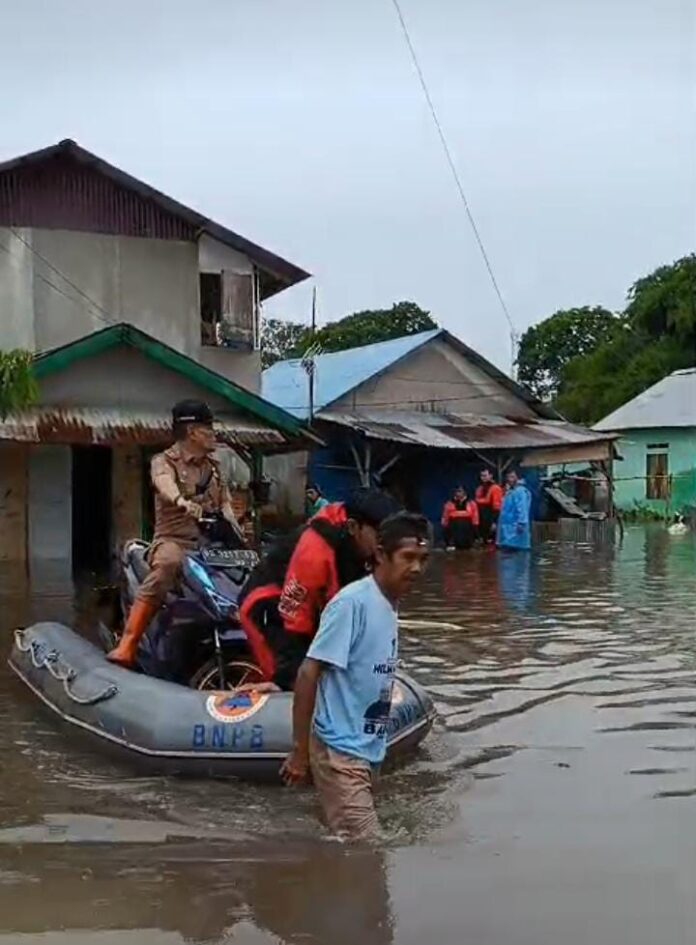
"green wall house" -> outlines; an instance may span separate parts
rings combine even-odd
[[[615,463],[615,503],[623,512],[646,510],[667,515],[679,513],[696,506],[696,367],[674,372],[597,423],[594,430],[619,433],[618,451],[622,458]]]

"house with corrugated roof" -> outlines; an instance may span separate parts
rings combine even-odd
[[[650,510],[667,516],[696,507],[696,367],[673,372],[595,424],[595,432],[618,434],[620,459],[615,467],[615,503],[623,511]]]
[[[378,484],[395,493],[407,507],[425,512],[433,521],[439,520],[443,503],[459,482],[473,490],[483,466],[489,467],[500,480],[512,463],[526,467],[528,484],[535,484],[539,467],[554,463],[588,462],[611,463],[613,436],[566,422],[550,408],[447,330],[434,330],[335,353],[320,354],[314,361],[312,417],[310,413],[310,378],[302,359],[278,362],[262,373],[262,396],[305,422],[311,422],[327,446],[313,451],[304,464],[296,457],[287,457],[275,479],[295,483],[293,498],[295,507],[305,481],[316,482],[329,498],[340,498],[357,485]]]
[[[0,309],[3,327],[1,347],[33,351],[40,398],[30,410],[0,418],[0,563],[28,564],[35,575],[43,561],[54,573],[68,576],[73,566],[102,566],[123,540],[146,531],[150,512],[149,455],[171,442],[170,411],[174,401],[191,397],[209,401],[218,417],[222,459],[231,482],[247,483],[266,452],[294,448],[305,441],[302,422],[260,396],[259,318],[262,301],[308,277],[304,270],[144,183],[68,140],[0,164]]]

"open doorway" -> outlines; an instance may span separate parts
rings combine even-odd
[[[109,570],[111,561],[112,477],[112,452],[110,448],[97,446],[74,446],[72,452],[72,533],[73,569],[76,574],[88,572],[102,574]]]

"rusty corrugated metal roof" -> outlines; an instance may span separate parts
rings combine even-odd
[[[322,411],[316,419],[349,427],[362,433],[367,437],[412,445],[449,449],[498,450],[502,449],[523,450],[541,447],[590,443],[613,439],[611,435],[603,434],[562,420],[517,418],[501,416],[372,409],[363,409],[350,412]]]
[[[308,273],[293,264],[175,200],[86,150],[69,138],[52,146],[0,163],[0,221],[2,225],[64,228],[147,237],[194,240],[204,233],[248,256],[259,269],[261,296],[266,298],[309,277]]]
[[[64,443],[106,445],[124,444],[159,445],[171,441],[171,420],[168,412],[105,408],[59,407],[48,405],[10,414],[0,421],[0,440],[10,440],[29,443]],[[215,427],[220,438],[231,445],[250,446],[276,446],[288,442],[280,431],[232,417],[219,417]]]

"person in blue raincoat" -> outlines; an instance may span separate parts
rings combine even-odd
[[[531,493],[515,471],[510,471],[506,477],[508,488],[504,497],[497,528],[497,544],[500,548],[518,550],[529,550],[531,546]]]

